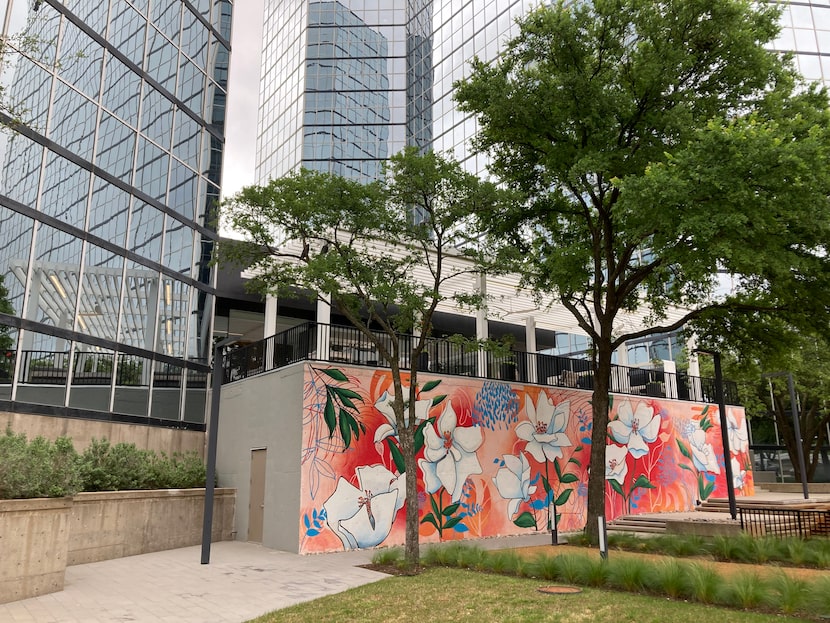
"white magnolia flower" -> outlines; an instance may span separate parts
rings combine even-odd
[[[711,444],[706,443],[706,432],[699,428],[689,435],[689,438],[693,462],[698,471],[705,471],[718,474],[720,473],[720,469],[716,455]]]
[[[493,480],[500,495],[504,498],[509,500],[507,511],[508,520],[513,518],[522,502],[527,502],[536,490],[536,486],[530,484],[530,466],[523,452],[519,456],[503,455],[504,466],[499,469]]]
[[[617,413],[618,418],[608,423],[614,440],[620,443],[627,444],[628,451],[633,457],[638,458],[647,454],[649,450],[647,444],[655,441],[660,430],[661,419],[648,404],[640,402],[634,412],[629,401],[625,401],[620,404]]]
[[[398,430],[397,421],[393,409],[392,404],[394,400],[394,394],[386,391],[379,398],[374,405],[382,415],[386,418],[387,422],[381,425],[376,429],[374,438],[375,444],[390,436],[398,437]],[[417,423],[427,419],[432,403],[432,399],[425,399],[423,400],[417,400],[415,404],[415,416]],[[405,423],[408,427],[409,419],[409,412],[408,405],[404,404],[404,415]],[[409,391],[409,387],[404,387],[403,390],[404,397],[408,395]]]
[[[519,438],[528,442],[525,449],[539,462],[550,461],[563,456],[561,448],[571,446],[571,442],[565,433],[568,423],[570,408],[570,401],[564,401],[555,407],[548,395],[543,392],[539,395],[536,406],[529,399],[526,404],[526,410],[530,421],[518,424],[515,430],[516,434]]]
[[[425,437],[424,459],[418,461],[423,474],[427,493],[433,493],[443,486],[455,503],[460,499],[463,486],[469,475],[482,473],[482,468],[474,452],[481,446],[483,441],[481,429],[477,426],[467,427],[457,427],[457,416],[450,403],[436,421],[436,427],[428,426],[424,429]]]
[[[626,456],[628,452],[627,446],[606,445],[605,461],[606,471],[605,476],[606,480],[614,480],[621,485],[623,484],[628,470],[626,462]]]
[[[745,486],[747,473],[740,462],[734,457],[731,460],[731,464],[733,479],[733,485],[735,490],[741,489]]]
[[[745,426],[739,423],[732,410],[727,410],[727,422],[728,436],[730,451],[740,454],[748,451],[748,434]]]
[[[327,524],[341,540],[345,549],[367,548],[377,546],[387,538],[398,511],[403,506],[405,499],[405,474],[397,476],[381,465],[357,467],[356,471],[359,487],[356,487],[341,477],[335,491],[323,505],[327,516]]]

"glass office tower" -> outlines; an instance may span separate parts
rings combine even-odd
[[[261,184],[301,166],[371,180],[377,173],[381,162],[408,144],[452,152],[472,172],[485,173],[485,157],[470,155],[469,140],[476,132],[475,120],[457,111],[452,98],[452,84],[467,74],[472,57],[494,60],[505,42],[518,31],[514,21],[543,0],[471,0],[464,2],[439,2],[428,0],[270,0],[266,3],[257,177]],[[830,81],[830,0],[791,1],[783,8],[782,33],[773,46],[778,50],[795,52],[795,63],[807,80]]]
[[[3,46],[0,80],[0,274],[0,410],[21,410],[196,427],[203,425],[213,294],[209,257],[216,237],[211,224],[213,206],[219,195],[229,51],[231,0],[8,0],[0,15]]]

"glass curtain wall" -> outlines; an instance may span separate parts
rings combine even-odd
[[[204,422],[205,384],[214,289],[208,262],[216,235],[212,228],[212,210],[219,196],[232,4],[225,0],[9,0],[0,13],[0,150],[0,400],[48,406],[183,422]]]

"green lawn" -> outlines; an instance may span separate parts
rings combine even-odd
[[[538,588],[554,584],[543,580],[510,577],[466,570],[436,567],[416,576],[392,577],[342,593],[284,609],[256,619],[256,623],[326,621],[341,623],[449,622],[458,621],[532,623],[546,622],[569,623],[699,623],[707,622],[754,623],[768,622],[785,623],[805,620],[786,616],[752,613],[660,598],[587,588],[575,595],[550,595],[539,592]]]

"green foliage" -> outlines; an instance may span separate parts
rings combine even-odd
[[[609,561],[608,581],[611,587],[618,588],[631,592],[640,592],[647,586],[651,564],[647,561],[636,557],[611,557]]]
[[[319,300],[330,301],[376,350],[383,366],[391,369],[393,404],[399,447],[389,444],[398,473],[415,472],[416,434],[417,368],[401,362],[418,362],[432,331],[432,317],[438,305],[450,299],[473,307],[482,305],[482,297],[454,284],[470,284],[475,273],[492,266],[475,248],[474,214],[504,200],[508,193],[467,173],[457,161],[431,152],[422,155],[413,147],[389,159],[383,180],[369,185],[334,175],[303,170],[260,186],[248,187],[221,205],[220,222],[243,236],[243,241],[222,241],[214,261],[241,265],[258,276],[248,283],[251,289],[264,295],[306,291]],[[328,385],[323,417],[331,437],[338,430],[345,449],[365,431],[352,406],[356,397],[333,385]],[[407,480],[406,553],[409,564],[418,564],[418,507],[414,479]],[[441,530],[461,520],[434,513],[431,520]],[[401,367],[410,367],[408,383],[402,383]]]
[[[745,573],[739,573],[730,578],[729,582],[721,597],[723,604],[734,605],[736,604],[745,609],[752,609],[762,607],[770,602],[769,588],[766,582],[756,573],[747,572]]]
[[[374,564],[385,565],[396,565],[402,561],[403,556],[403,552],[401,548],[392,547],[390,548],[383,548],[377,551],[372,557],[372,561]]]
[[[652,568],[649,584],[654,590],[661,591],[673,599],[679,599],[689,594],[689,584],[686,577],[686,567],[674,559],[669,559]]]
[[[170,456],[136,448],[135,444],[119,443],[113,446],[109,441],[94,439],[81,455],[76,452],[70,438],[60,437],[53,443],[40,436],[28,442],[25,434],[15,434],[8,428],[5,435],[0,438],[0,499],[71,496],[80,491],[107,491],[133,489],[193,488],[205,486],[206,472],[204,463],[196,452],[176,453]]]
[[[93,440],[80,457],[80,468],[84,491],[105,491],[139,489],[184,488],[202,487],[205,485],[205,465],[197,453],[175,453],[169,457],[164,453],[159,456],[154,451],[138,449],[134,443],[119,443],[112,446],[108,440]]]
[[[195,451],[184,453],[174,452],[171,457],[162,452],[160,456],[152,455],[151,458],[149,488],[159,489],[172,488],[203,488],[206,484],[206,467],[203,460]]]
[[[28,442],[25,434],[15,434],[8,428],[5,435],[0,438],[0,499],[48,497],[60,497],[72,495],[78,491],[81,483],[77,466],[77,455],[70,439],[61,436],[53,443],[40,436]]]
[[[805,610],[810,600],[811,587],[809,583],[805,581],[782,572],[777,575],[773,584],[773,589],[777,594],[779,607],[784,613],[789,614]]]
[[[84,491],[108,491],[150,488],[151,474],[150,467],[152,460],[150,452],[138,449],[135,444],[119,443],[113,446],[105,439],[99,440],[93,439],[81,456],[80,463]]]
[[[522,275],[527,285],[560,301],[592,341],[595,372],[593,407],[594,432],[588,498],[588,526],[593,539],[604,502],[604,438],[608,416],[607,389],[613,350],[629,339],[671,331],[711,312],[722,312],[725,318],[760,312],[782,314],[797,326],[830,327],[830,112],[826,92],[802,83],[788,58],[768,49],[779,31],[780,7],[774,3],[753,3],[748,0],[700,0],[572,2],[563,0],[538,7],[519,20],[519,32],[495,62],[473,61],[470,76],[456,85],[458,107],[476,116],[480,129],[474,145],[490,157],[491,171],[500,182],[522,194],[524,200],[480,212],[483,227],[488,233],[495,257]],[[724,271],[734,276],[735,292],[720,297],[716,275]],[[645,329],[620,322],[622,313],[637,310],[645,316]],[[669,306],[685,311],[668,318]]]

